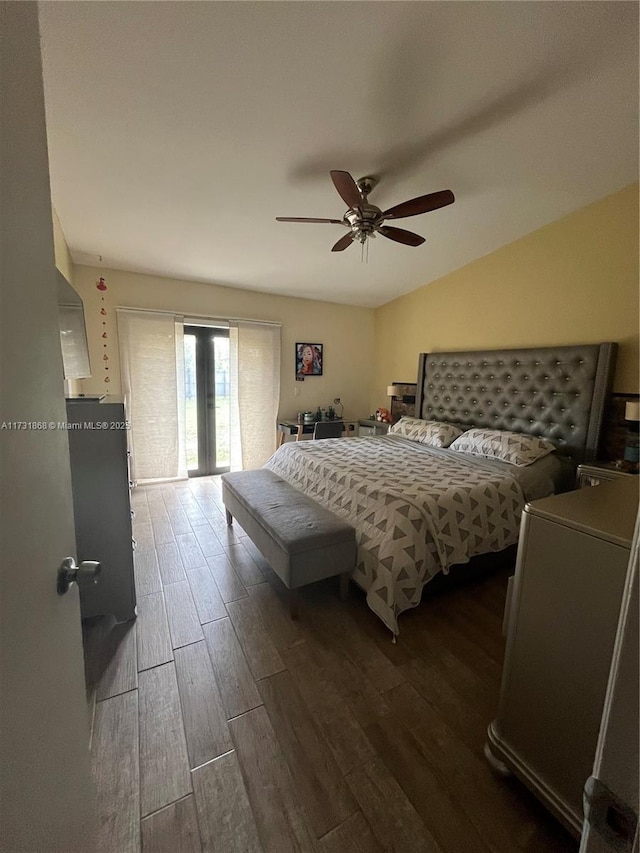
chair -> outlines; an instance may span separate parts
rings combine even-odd
[[[341,421],[319,421],[315,423],[313,435],[313,440],[333,438],[339,438],[342,436],[344,425]]]

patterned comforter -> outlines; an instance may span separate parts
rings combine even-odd
[[[398,633],[398,617],[400,613],[419,604],[423,587],[439,571],[447,572],[451,565],[466,562],[474,555],[503,549],[517,541],[521,512],[525,502],[522,490],[515,479],[467,456],[424,446],[394,436],[286,443],[264,465],[286,481],[352,524],[356,530],[357,564],[352,577],[366,591],[368,605],[394,633]]]

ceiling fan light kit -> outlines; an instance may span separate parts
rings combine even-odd
[[[368,196],[378,183],[378,179],[373,176],[366,176],[355,181],[349,172],[338,170],[331,170],[330,175],[338,194],[349,207],[342,219],[331,219],[295,217],[276,217],[276,221],[340,224],[350,228],[349,232],[339,239],[332,248],[331,252],[340,252],[347,248],[354,242],[360,242],[363,248],[369,237],[374,237],[378,233],[393,241],[412,246],[420,246],[426,239],[413,232],[383,224],[387,220],[393,220],[418,215],[435,210],[455,202],[454,194],[449,190],[439,191],[412,199],[383,211],[368,201]]]

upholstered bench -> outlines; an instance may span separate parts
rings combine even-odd
[[[339,574],[341,597],[347,594],[349,576],[355,565],[356,548],[354,528],[269,470],[263,469],[235,472],[222,475],[222,494],[229,526],[235,517],[290,592],[291,618],[297,618],[297,590],[304,585]]]

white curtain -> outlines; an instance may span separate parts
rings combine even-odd
[[[260,468],[276,448],[276,425],[280,391],[280,343],[281,331],[279,325],[231,320],[229,324],[230,334],[231,436],[231,470]]]
[[[132,475],[136,481],[181,479],[187,477],[185,447],[183,319],[172,314],[117,309],[117,317],[122,383],[127,415],[130,422],[129,445],[132,456]]]

